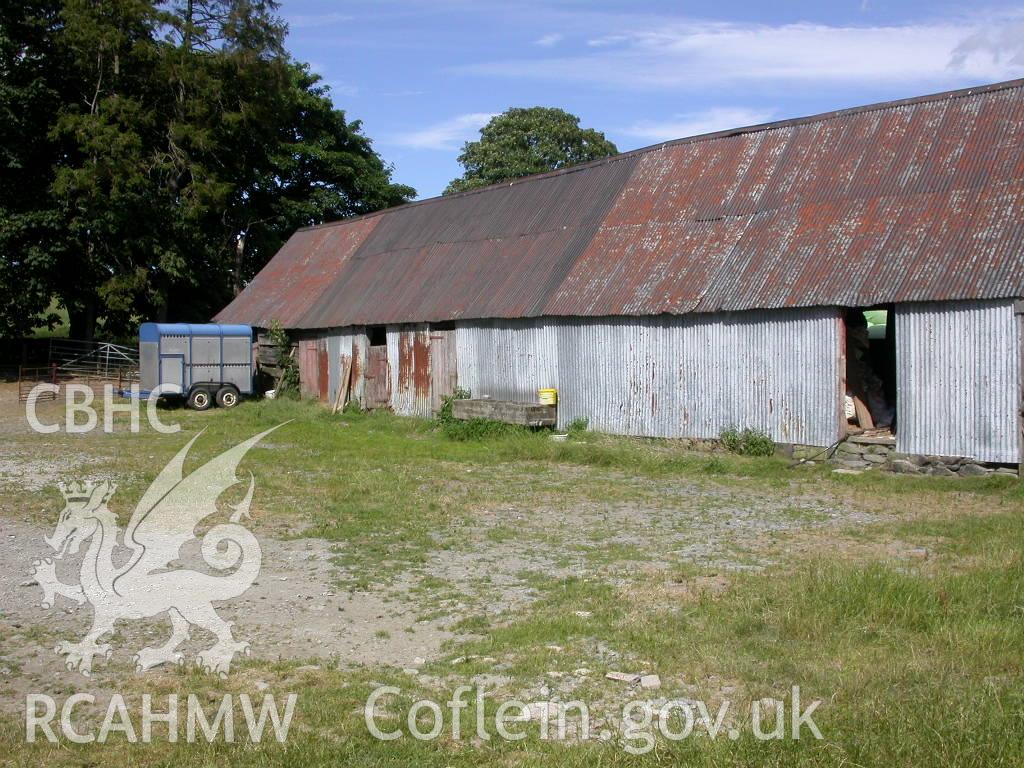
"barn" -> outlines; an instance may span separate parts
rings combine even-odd
[[[894,434],[897,451],[1003,463],[1020,462],[1021,348],[1019,301],[1024,292],[1024,81],[1018,80],[680,139],[579,166],[298,231],[216,320],[266,328],[276,319],[298,339],[303,393],[333,403],[343,366],[351,360],[351,392],[363,406],[428,417],[457,385],[478,397],[533,402],[540,387],[558,388],[560,426],[585,417],[594,430],[638,436],[716,438],[727,426],[759,428],[780,443],[827,447],[845,434],[851,394]]]

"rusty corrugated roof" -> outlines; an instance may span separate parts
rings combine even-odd
[[[894,302],[1024,296],[1024,79],[678,140],[576,167],[448,197],[437,198],[297,232],[246,289],[216,319],[266,327],[272,318],[294,328],[552,315],[642,315],[828,305],[857,306]]]
[[[382,217],[365,216],[348,220],[345,227],[328,227],[308,228],[297,231],[229,306],[218,314],[217,319],[233,314],[248,318],[245,324],[267,328],[274,319],[287,328],[317,327],[305,323],[311,303],[324,294],[333,291],[340,270],[356,249],[382,220]]]

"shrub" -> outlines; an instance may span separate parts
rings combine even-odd
[[[763,431],[746,428],[740,431],[733,425],[721,431],[719,438],[721,444],[729,451],[740,455],[755,456],[769,456],[774,453],[775,445],[771,438]]]
[[[291,341],[287,333],[278,320],[272,320],[268,333],[269,339],[277,351],[280,374],[276,382],[277,396],[287,395],[297,393],[299,385],[299,370],[297,362],[291,353],[292,349]]]
[[[589,419],[585,417],[578,417],[570,422],[567,427],[567,433],[572,436],[576,437],[581,435],[587,431],[589,426]]]
[[[453,404],[455,400],[466,399],[470,399],[471,395],[470,391],[458,386],[451,394],[443,397],[441,406],[436,417],[436,422],[442,427],[447,424],[458,421],[453,414]]]
[[[722,446],[727,450],[734,453],[740,453],[741,447],[741,439],[739,430],[731,425],[720,432],[719,439]]]

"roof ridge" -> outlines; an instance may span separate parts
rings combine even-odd
[[[383,215],[392,212],[493,191],[497,189],[546,179],[609,164],[673,146],[698,143],[799,125],[816,123],[856,114],[862,114],[905,106],[973,96],[1024,87],[1024,78],[1010,80],[938,92],[900,99],[866,104],[802,116],[720,130],[666,141],[567,167],[530,175],[448,195],[439,195],[359,215],[300,228],[296,231],[303,231],[328,228]]]

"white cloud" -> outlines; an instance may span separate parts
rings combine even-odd
[[[661,121],[639,120],[620,132],[627,135],[655,143],[665,141],[767,122],[776,114],[773,110],[738,107],[714,107],[701,111],[674,115],[671,119]]]
[[[535,45],[548,48],[553,47],[564,39],[564,35],[560,33],[549,33],[551,34],[546,34],[534,41]]]
[[[1024,75],[1024,25],[1003,21],[972,25],[953,21],[895,26],[832,26],[817,24],[756,25],[721,22],[665,23],[591,37],[587,53],[553,59],[520,59],[479,63],[461,69],[471,73],[496,76],[521,77],[635,89],[698,90],[733,84],[748,86],[762,84],[799,85],[809,83],[832,84],[927,82],[937,83],[1003,79]]]
[[[951,67],[962,67],[973,58],[978,57],[996,62],[1004,62],[1013,67],[1024,67],[1024,22],[1017,21],[998,25],[994,24],[980,28],[962,40],[953,53],[951,59]]]
[[[434,124],[422,129],[393,135],[390,139],[390,143],[416,149],[445,150],[459,149],[465,140],[473,138],[480,128],[492,118],[495,113],[466,113]]]

